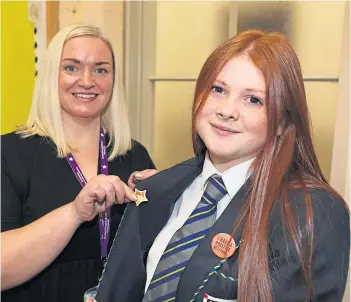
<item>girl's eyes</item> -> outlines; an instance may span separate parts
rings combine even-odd
[[[249,96],[248,99],[249,102],[253,104],[259,105],[263,105],[263,101],[259,98],[255,96]]]
[[[262,99],[253,95],[251,95],[244,98],[245,99],[251,104],[258,105],[263,105],[263,101],[261,100]],[[211,92],[218,95],[226,95],[228,94],[226,90],[222,87],[217,85],[213,85],[211,89]]]
[[[221,94],[222,95],[226,93],[225,89],[219,86],[215,85],[213,85],[211,89],[211,91],[217,94]]]

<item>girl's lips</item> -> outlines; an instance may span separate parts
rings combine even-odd
[[[232,129],[221,125],[215,124],[211,124],[211,125],[215,131],[217,133],[222,136],[226,136],[237,133],[240,133]]]

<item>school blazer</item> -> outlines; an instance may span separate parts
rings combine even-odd
[[[166,224],[176,201],[183,192],[202,171],[203,158],[198,157],[184,162],[145,180],[137,186],[139,190],[145,190],[148,201],[137,206],[133,203],[128,205],[113,242],[102,277],[99,283],[96,298],[97,302],[141,302],[143,297],[146,279],[146,262],[149,250],[158,234]],[[313,206],[315,235],[312,273],[314,293],[317,301],[341,301],[344,292],[347,276],[349,259],[350,241],[349,215],[341,201],[334,198],[324,190],[310,190]],[[307,293],[298,256],[293,243],[282,221],[280,207],[276,205],[272,210],[269,228],[269,263],[272,281],[274,301],[306,301]],[[214,255],[211,248],[212,238],[219,233],[231,233],[235,221],[243,207],[247,195],[250,191],[250,181],[247,181],[239,191],[202,241],[193,254],[179,281],[176,298],[177,302],[189,302],[201,283],[212,269],[221,259]],[[197,295],[196,302],[204,301],[205,294],[226,301],[234,301],[237,296],[239,247],[232,257],[222,266],[218,273],[213,275]],[[302,194],[299,190],[289,192],[293,212],[303,221],[305,212]],[[240,242],[242,229],[234,235],[235,242]]]

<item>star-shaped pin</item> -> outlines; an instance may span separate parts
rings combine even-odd
[[[103,165],[102,168],[105,169],[108,167],[105,165]]]
[[[138,206],[143,202],[148,201],[147,197],[146,196],[146,190],[141,191],[137,189],[135,189],[135,193],[138,199],[137,199],[135,203],[136,203],[137,207]]]
[[[68,158],[70,159],[68,160],[73,161],[73,158],[71,157]]]

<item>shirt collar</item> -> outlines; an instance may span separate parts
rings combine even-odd
[[[230,199],[232,199],[239,190],[240,188],[250,176],[250,172],[249,169],[251,165],[255,158],[253,158],[244,162],[234,166],[227,170],[222,173],[217,170],[212,163],[207,152],[203,166],[203,170],[200,177],[200,181],[202,190],[204,191],[206,187],[208,179],[214,174],[220,175],[222,178],[227,190]]]

